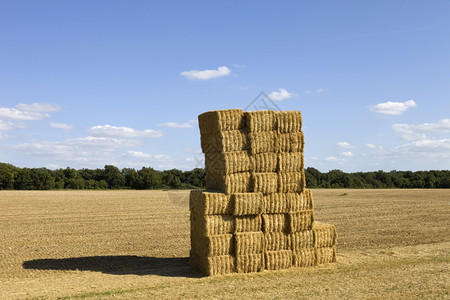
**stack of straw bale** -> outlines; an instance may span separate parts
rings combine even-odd
[[[190,200],[191,222],[191,249],[190,258],[192,266],[207,275],[216,275],[236,272],[243,273],[311,266],[336,261],[336,231],[335,226],[314,221],[312,190],[305,189],[304,156],[303,158],[304,140],[301,113],[297,111],[262,111],[244,112],[239,109],[204,112],[199,117],[202,150],[205,155],[206,183],[206,191],[191,191]]]

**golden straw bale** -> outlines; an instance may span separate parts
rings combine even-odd
[[[312,230],[312,225],[314,221],[313,210],[306,210],[300,212],[290,213],[288,214],[289,218],[289,231],[290,233],[308,230]]]
[[[309,189],[305,189],[302,193],[287,193],[286,196],[287,200],[289,204],[289,212],[298,212],[306,210],[312,210],[313,208],[313,202],[311,194],[312,194],[310,190]]]
[[[206,188],[209,190],[215,191],[228,194],[237,193],[245,193],[251,191],[251,174],[248,172],[229,174],[222,176],[214,176],[211,174],[206,173]]]
[[[230,215],[199,215],[191,213],[190,217],[191,221],[191,232],[193,232],[199,236],[208,236],[226,234],[234,233],[235,229],[234,218]]]
[[[290,250],[292,248],[291,243],[290,236],[283,232],[267,232],[269,233],[264,233],[264,249],[267,251]]]
[[[304,160],[303,153],[297,152],[283,152],[278,154],[278,171],[281,172],[302,172],[304,169]]]
[[[229,131],[224,131],[207,134],[201,136],[201,145],[203,153],[218,152],[230,152],[248,150],[249,146],[247,135],[244,130],[233,130]]]
[[[275,270],[286,269],[292,267],[293,263],[293,254],[291,250],[280,250],[276,251],[266,251],[264,252],[265,258],[265,268],[268,270]]]
[[[280,111],[276,113],[277,124],[277,128],[279,133],[284,133],[301,132],[302,126],[302,119],[301,112],[299,111]]]
[[[235,272],[235,257],[231,255],[213,256],[211,257],[201,256],[191,251],[190,262],[193,268],[208,276],[220,275],[227,274]]]
[[[330,224],[319,222],[314,222],[312,229],[312,230],[314,234],[314,245],[316,248],[327,247],[331,247],[336,245],[337,235],[335,226]]]
[[[264,202],[264,213],[269,214],[283,213],[287,213],[290,211],[289,208],[289,204],[286,193],[275,193],[271,194],[268,194],[263,196]]]
[[[288,226],[288,214],[264,214],[262,215],[263,223],[263,227],[262,225],[263,231],[264,233],[275,232],[287,232]]]
[[[303,267],[312,266],[316,265],[316,252],[315,248],[302,248],[296,251],[293,251],[293,265],[296,267]]]
[[[314,248],[314,235],[312,230],[306,230],[304,231],[296,232],[289,234],[292,250],[296,251],[305,248]]]
[[[305,188],[306,183],[305,182],[305,175],[304,171],[302,172],[301,172],[278,173],[278,192],[283,193],[289,193],[294,192],[298,193],[302,192]]]
[[[195,233],[191,233],[191,249],[195,252],[202,256],[210,256],[233,255],[234,253],[234,245],[233,234],[227,234],[207,236],[200,236]]]
[[[254,154],[250,156],[251,164],[251,171],[261,173],[272,172],[276,172],[278,168],[278,158],[276,153],[272,152],[266,152],[264,153],[260,153]]]
[[[259,192],[265,194],[276,193],[278,189],[278,177],[277,173],[252,173],[252,179],[253,191],[255,192]]]
[[[214,176],[217,176],[235,173],[242,172],[250,171],[250,157],[247,151],[237,151],[233,152],[228,152],[224,153],[218,152],[211,152],[205,154],[205,172]]]
[[[250,152],[253,154],[264,153],[268,152],[269,153],[275,153],[277,150],[277,135],[276,131],[266,131],[262,132],[253,132],[248,134]]]
[[[198,215],[228,214],[233,214],[233,207],[229,195],[222,193],[216,193],[199,190],[191,190],[190,195],[190,211]]]
[[[317,264],[324,264],[329,263],[336,262],[336,247],[334,246],[330,247],[315,248],[316,250]]]
[[[264,256],[263,252],[258,254],[254,254],[238,255],[236,257],[236,269],[237,273],[244,273],[259,272],[263,270],[264,270]]]
[[[228,110],[219,110],[206,112],[199,115],[198,117],[200,132],[202,136],[212,133],[223,131],[239,130],[243,130],[245,126],[245,121],[244,114],[241,109],[230,109]]]
[[[264,236],[262,232],[242,232],[237,234],[236,232],[234,242],[235,240],[235,247],[236,255],[244,255],[249,254],[262,253],[264,249]]]
[[[236,216],[251,215],[255,215],[262,214],[264,209],[263,194],[261,193],[236,193],[231,195],[230,199],[233,204],[234,208],[233,214]]]
[[[268,110],[264,110],[262,111],[256,111],[244,112],[245,117],[246,127],[249,132],[255,132],[272,131],[277,129],[276,122],[276,115],[274,111]]]
[[[235,219],[235,231],[236,233],[241,232],[252,232],[261,231],[262,225],[262,220],[261,215],[247,215],[245,216],[236,216]]]
[[[281,153],[282,152],[299,152],[303,153],[304,149],[304,137],[303,133],[299,132],[295,133],[280,133],[277,138],[277,142],[276,146],[277,148],[277,152]]]

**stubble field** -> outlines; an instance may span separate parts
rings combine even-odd
[[[418,298],[449,299],[450,279],[450,190],[320,190],[313,190],[316,220],[335,224],[338,232],[338,263],[315,267],[251,274],[241,274],[211,277],[203,277],[189,268],[189,230],[188,191],[0,191],[0,299],[91,298],[95,299],[202,298],[236,298],[355,299]]]

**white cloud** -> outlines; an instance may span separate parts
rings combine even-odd
[[[94,126],[89,129],[89,133],[94,136],[99,137],[104,137],[127,138],[132,138],[141,137],[152,138],[161,137],[162,135],[161,131],[155,130],[147,129],[140,131],[132,128],[126,127],[120,127],[108,125],[104,125],[102,126]]]
[[[407,109],[417,107],[417,105],[414,100],[408,100],[404,102],[392,102],[390,101],[382,103],[377,104],[371,107],[370,106],[370,110],[376,113],[390,115],[400,115],[404,113]]]
[[[50,116],[49,114],[45,113],[38,112],[32,111],[25,111],[14,108],[0,107],[0,118],[4,119],[17,120],[30,120],[28,121],[37,120],[41,120],[45,118],[49,118]]]
[[[183,76],[189,79],[207,80],[220,77],[230,75],[231,71],[228,67],[224,66],[220,66],[217,70],[200,70],[184,71],[180,73]]]
[[[366,147],[370,149],[375,149],[378,147],[376,145],[372,144],[366,144]]]
[[[423,139],[425,140],[414,141],[410,143],[396,147],[393,150],[390,154],[391,155],[422,159],[425,158],[443,158],[447,159],[450,158],[450,139],[437,139],[439,140]]]
[[[336,146],[343,148],[348,149],[354,148],[354,146],[353,146],[347,142],[343,141],[344,142],[340,142],[336,143]]]
[[[50,126],[57,129],[68,130],[72,129],[74,127],[71,125],[63,123],[58,123],[52,122],[51,121]]]
[[[245,65],[233,64],[233,67],[238,68],[245,68],[248,66]]]
[[[450,119],[443,119],[436,123],[425,123],[416,125],[404,124],[394,124],[392,127],[395,133],[405,140],[426,139],[428,134],[433,133],[450,133]]]
[[[338,153],[342,156],[350,157],[355,155],[350,151],[346,151],[344,152],[343,152]]]
[[[33,103],[31,104],[19,104],[15,107],[18,109],[24,111],[47,112],[53,112],[60,111],[61,109],[59,105],[48,103]]]
[[[268,94],[268,97],[272,100],[279,101],[297,96],[296,94],[288,92],[287,90],[283,88],[279,88],[279,91],[274,91]]]
[[[304,94],[308,95],[312,95],[316,94],[319,95],[321,94],[326,90],[322,88],[319,88],[315,90],[306,90],[305,89]]]
[[[169,122],[158,124],[157,126],[163,127],[180,128],[193,128],[193,124],[195,124],[199,122],[196,120],[191,120],[185,123]]]
[[[134,151],[127,151],[128,154],[133,157],[140,158],[149,158],[152,156],[150,155],[142,152]]]
[[[325,161],[330,161],[328,162],[332,161],[336,161],[339,160],[335,157],[333,156],[329,156],[324,158]]]

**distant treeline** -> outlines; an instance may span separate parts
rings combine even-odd
[[[63,189],[189,189],[205,187],[205,169],[198,168],[188,171],[182,171],[176,169],[161,171],[148,167],[144,167],[139,170],[128,168],[120,169],[111,165],[107,165],[102,169],[77,169],[69,168],[53,170],[45,168],[20,168],[4,163],[0,163],[0,190],[40,190]],[[312,188],[450,188],[450,170],[415,171],[394,171],[386,172],[382,171],[347,173],[336,169],[325,173],[309,166],[305,171],[307,187]]]

